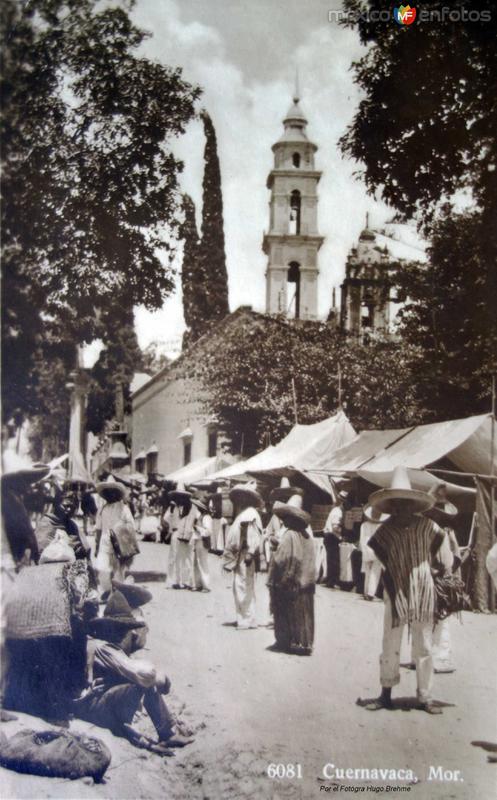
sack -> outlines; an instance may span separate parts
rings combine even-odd
[[[115,529],[110,531],[110,539],[116,555],[117,559],[128,559],[140,553],[135,532],[132,526],[126,523],[121,523],[116,526]]]
[[[18,772],[42,776],[74,779],[89,776],[99,783],[111,762],[111,753],[101,740],[83,735],[73,734],[64,730],[36,731],[25,729],[16,734],[10,739],[3,738],[0,742],[0,765]]]
[[[160,521],[158,516],[153,515],[147,516],[142,517],[140,529],[143,536],[152,534],[156,535],[158,533],[160,526]]]
[[[434,576],[435,596],[435,621],[443,620],[453,613],[458,613],[464,610],[471,610],[472,606],[470,598],[466,593],[463,581],[454,574]]]

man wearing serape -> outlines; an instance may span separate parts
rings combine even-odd
[[[433,676],[432,639],[435,608],[435,590],[431,567],[436,555],[443,564],[444,554],[440,552],[444,539],[443,532],[432,520],[417,515],[433,506],[434,498],[425,492],[412,490],[406,468],[398,467],[394,471],[391,488],[378,491],[370,496],[369,503],[380,511],[391,515],[389,519],[379,527],[368,543],[384,566],[385,602],[383,645],[380,660],[380,679],[382,690],[380,697],[373,700],[360,700],[359,704],[370,710],[392,707],[391,689],[400,682],[400,648],[404,626],[408,623],[412,637],[412,649],[416,667],[417,691],[420,708],[432,714],[442,713],[440,707],[433,703],[431,695]],[[449,570],[450,565],[443,565]]]
[[[271,599],[271,605],[274,617],[275,643],[274,649],[301,655],[311,655],[314,638],[314,600],[316,576],[315,552],[312,531],[310,527],[310,515],[302,509],[302,496],[294,495],[286,504],[276,500],[272,510],[283,522],[282,538],[270,564],[268,583]]]

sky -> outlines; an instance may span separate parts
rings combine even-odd
[[[350,69],[351,62],[365,53],[355,32],[328,21],[328,11],[340,7],[338,0],[148,0],[138,0],[131,16],[140,27],[153,33],[142,46],[142,54],[156,61],[183,68],[183,77],[204,89],[200,103],[210,114],[216,130],[221,170],[230,303],[231,311],[243,304],[264,312],[266,258],[261,249],[263,234],[267,229],[269,193],[265,182],[272,165],[272,145],[283,131],[283,121],[294,91],[296,67],[299,73],[301,104],[309,122],[307,134],[318,146],[315,166],[323,172],[319,186],[318,227],[325,240],[319,255],[319,315],[325,318],[331,305],[332,287],[342,283],[346,257],[364,227],[366,211],[370,212],[370,226],[381,229],[394,212],[366,195],[364,184],[353,176],[359,165],[342,157],[337,142],[354,116],[360,96]],[[136,312],[137,333],[142,348],[152,341],[164,342],[162,350],[173,354],[184,328],[180,287],[166,301],[162,310],[152,314],[139,307]],[[192,122],[185,136],[174,143],[173,150],[185,163],[180,185],[195,201],[200,229],[204,138],[200,122]]]

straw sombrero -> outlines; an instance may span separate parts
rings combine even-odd
[[[115,633],[116,629],[123,631],[144,627],[146,623],[143,619],[138,619],[133,615],[131,607],[121,591],[114,590],[108,600],[102,617],[95,617],[88,623],[92,631],[97,636],[105,636],[108,632]]]
[[[10,450],[6,450],[3,454],[3,467],[2,482],[6,484],[13,484],[18,482],[27,483],[35,483],[43,479],[49,474],[51,469],[49,464],[33,463],[27,458],[20,456],[16,453]]]
[[[231,501],[235,504],[243,500],[249,500],[256,505],[261,505],[262,499],[257,490],[257,485],[255,481],[248,481],[250,482],[237,484],[230,490],[229,495]]]
[[[192,497],[191,501],[193,505],[195,505],[203,514],[207,514],[208,512],[208,508],[206,504],[204,503],[203,499],[196,497]]]
[[[408,512],[415,514],[424,512],[433,507],[435,501],[434,497],[427,492],[412,489],[408,473],[406,468],[402,466],[397,466],[394,470],[392,478],[391,487],[386,489],[382,489],[371,494],[368,501],[370,505],[384,513],[389,514],[393,512],[392,501],[403,501]]]
[[[292,496],[299,495],[303,495],[303,491],[300,487],[291,486],[288,477],[282,477],[281,479],[280,486],[275,488],[270,492],[269,501],[272,503],[279,501],[286,504]]]
[[[120,592],[125,598],[132,609],[144,605],[152,600],[152,593],[146,588],[140,585],[130,582],[125,582],[114,579],[112,581],[112,585],[115,590]]]
[[[302,505],[302,497],[298,494],[292,496],[286,504],[276,500],[273,506],[273,513],[281,519],[288,528],[297,528],[297,530],[304,530],[310,524],[311,518],[310,514],[303,510]]]
[[[385,522],[389,518],[389,514],[381,513],[379,519],[374,519],[372,515],[372,507],[370,504],[365,507],[363,511],[363,515],[366,520],[370,522],[379,524]]]
[[[105,496],[106,491],[118,491],[121,495],[121,497],[124,497],[126,489],[122,483],[118,482],[110,475],[109,475],[106,480],[101,482],[97,483],[96,487],[96,491],[100,496]]]
[[[184,503],[188,500],[192,498],[192,493],[186,490],[183,483],[179,482],[175,490],[168,492],[168,499],[170,502],[174,502],[180,505]]]

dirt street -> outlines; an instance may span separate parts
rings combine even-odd
[[[313,798],[364,792],[380,794],[401,793],[424,800],[493,799],[497,785],[497,764],[487,764],[487,752],[470,744],[473,739],[497,743],[495,655],[497,648],[497,617],[465,613],[461,622],[451,621],[456,673],[435,676],[435,698],[445,704],[443,716],[431,716],[416,709],[370,712],[356,705],[356,698],[377,695],[383,607],[382,602],[366,603],[359,595],[318,587],[316,599],[316,638],[314,654],[309,658],[274,653],[267,649],[273,642],[273,631],[266,627],[240,632],[233,626],[234,612],[230,577],[222,574],[219,557],[210,556],[213,591],[209,594],[172,590],[159,580],[146,582],[155,597],[144,609],[150,630],[146,656],[166,667],[174,687],[168,699],[183,729],[195,732],[195,743],[166,759],[139,750],[99,728],[75,720],[71,724],[71,731],[90,731],[110,744],[114,759],[101,785],[19,775],[0,769],[2,798],[98,798],[112,800],[181,800],[211,800],[253,798]],[[145,542],[132,571],[149,573],[148,578],[158,578],[167,568],[168,546]],[[416,783],[385,776],[374,779],[337,779],[328,765],[329,781],[322,776],[326,764],[342,769],[412,770]],[[403,668],[401,684],[394,692],[396,698],[415,698],[415,674]],[[7,737],[22,727],[47,728],[46,723],[21,714],[18,721],[0,725]],[[267,623],[268,599],[264,575],[259,575],[257,592],[259,623]],[[268,778],[269,765],[294,766],[295,778]],[[402,662],[408,660],[408,641],[403,642]]]

